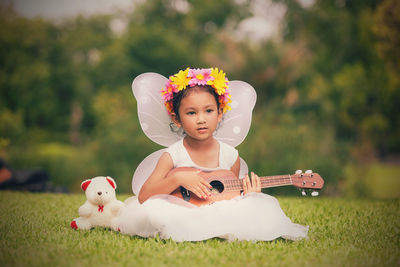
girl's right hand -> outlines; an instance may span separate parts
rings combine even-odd
[[[204,178],[199,175],[201,171],[179,171],[174,174],[177,180],[179,185],[192,192],[198,197],[201,198],[206,199],[211,196],[210,190],[212,187]]]

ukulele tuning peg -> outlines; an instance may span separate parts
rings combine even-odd
[[[313,196],[314,197],[319,195],[319,192],[317,191],[312,191],[311,196]]]
[[[295,174],[301,174],[302,172],[302,170],[296,170]]]
[[[304,189],[301,191],[302,196],[306,196],[307,194]]]
[[[312,170],[308,170],[304,173],[308,174],[312,174],[313,173]]]

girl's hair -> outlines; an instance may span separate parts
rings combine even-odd
[[[179,109],[181,102],[186,96],[195,91],[202,91],[207,92],[214,96],[217,106],[218,113],[220,108],[219,96],[211,86],[207,85],[201,86],[203,85],[196,85],[196,86],[185,89],[187,90],[183,90],[179,91],[176,95],[175,94],[172,100],[173,106],[173,111],[175,114],[178,121],[180,120],[179,111]]]

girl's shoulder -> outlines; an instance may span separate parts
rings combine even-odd
[[[182,139],[178,141],[169,146],[165,151],[166,152],[169,154],[173,163],[174,167],[187,163],[188,160],[190,164],[190,161],[185,148],[183,144],[183,139]]]
[[[170,154],[175,152],[177,151],[181,151],[184,147],[183,143],[183,139],[179,139],[181,140],[177,141],[169,146],[169,147],[166,148],[166,152],[170,153]]]

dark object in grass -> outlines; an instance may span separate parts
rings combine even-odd
[[[68,190],[64,187],[55,185],[50,182],[49,176],[47,172],[43,170],[36,169],[16,170],[11,169],[8,165],[4,160],[0,158],[0,190],[15,190],[19,191],[40,192],[68,193]]]

